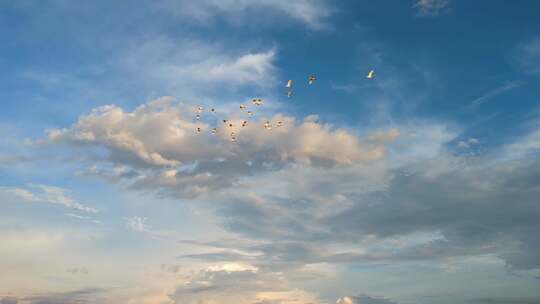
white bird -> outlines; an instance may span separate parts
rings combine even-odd
[[[196,130],[198,134],[199,133],[201,132],[201,128],[199,127],[198,126]]]
[[[198,106],[197,110],[199,114],[200,113],[202,112],[204,108],[202,106]]]
[[[263,102],[261,98],[253,98],[252,101],[253,104],[258,105],[256,106],[262,105]]]
[[[197,121],[198,120],[200,120],[200,116],[198,113],[196,116]]]
[[[212,134],[216,134],[217,130],[217,128],[213,128],[211,131]]]
[[[253,114],[253,112],[251,111],[247,111],[247,114],[250,116],[254,115]]]
[[[239,108],[242,110],[246,109],[246,106],[245,105],[241,104]]]
[[[269,121],[266,121],[264,125],[264,128],[268,130],[271,130],[272,128],[272,126]]]
[[[291,97],[292,96],[292,92],[290,89],[287,93],[287,97]]]
[[[314,83],[316,80],[316,76],[314,75],[310,75],[308,78],[308,82],[310,85]]]
[[[288,88],[292,88],[292,80],[288,80],[286,86],[284,87]]]
[[[374,71],[372,70],[370,70],[367,76],[366,77],[366,78],[371,79],[375,78],[374,77]]]

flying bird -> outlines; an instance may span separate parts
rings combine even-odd
[[[290,97],[291,97],[292,93],[292,80],[288,80],[286,86],[284,86],[288,89],[287,92],[287,96]]]
[[[268,130],[271,130],[272,128],[272,126],[269,121],[266,121],[264,125],[264,128]]]
[[[284,122],[278,121],[276,126],[279,127],[280,127],[284,124],[282,123]]]
[[[292,89],[292,80],[288,80],[286,86],[285,87],[290,89],[291,87]]]
[[[238,107],[242,110],[246,109],[246,106],[242,104]]]
[[[314,75],[310,75],[308,78],[308,82],[310,85],[314,83],[316,80],[316,76]]]
[[[246,126],[248,122],[247,121],[243,121],[241,126],[244,127]]]
[[[247,114],[250,116],[254,115],[253,114],[253,112],[251,111],[247,111]]]
[[[200,113],[205,109],[201,106],[197,106],[199,107],[197,109],[198,113]]]
[[[261,98],[253,98],[252,101],[252,103],[258,106],[262,105],[263,102]]]
[[[213,128],[212,130],[211,128],[211,132],[212,134],[216,134],[217,130],[217,128]]]
[[[196,116],[197,121],[198,120],[200,120],[200,116],[198,113]]]
[[[201,132],[201,128],[199,127],[198,126],[196,130],[198,134],[199,133]]]
[[[374,71],[372,70],[370,70],[367,76],[366,77],[366,78],[371,79],[375,78],[374,77]]]

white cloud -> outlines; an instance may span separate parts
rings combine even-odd
[[[387,131],[378,131],[373,133],[368,136],[369,140],[381,142],[392,141],[396,139],[400,134],[399,130],[395,128],[393,128]]]
[[[146,217],[142,217],[134,216],[135,217],[125,218],[126,224],[127,227],[132,230],[138,232],[148,232],[151,227],[152,226],[146,225],[147,219]]]
[[[413,7],[417,9],[418,15],[423,16],[434,16],[439,14],[439,13],[447,8],[449,3],[449,0],[415,0]]]
[[[220,96],[221,102],[228,93],[235,92],[246,87],[254,87],[260,90],[268,88],[276,84],[276,73],[277,69],[274,64],[276,57],[276,50],[272,47],[258,47],[238,45],[233,46],[222,44],[218,42],[211,43],[206,41],[182,39],[179,41],[164,37],[149,39],[143,37],[125,48],[113,63],[117,68],[130,76],[129,80],[148,85],[153,90],[163,90],[172,91],[177,95],[190,98],[212,97]]]
[[[521,86],[525,84],[523,81],[507,81],[500,86],[484,94],[478,98],[472,101],[467,107],[469,109],[473,109],[489,101],[489,100],[506,92],[512,90]]]
[[[465,149],[468,149],[475,145],[479,144],[479,140],[475,138],[470,138],[468,139],[463,141],[459,141],[457,144],[457,147]]]
[[[513,159],[518,159],[532,155],[540,153],[540,131],[537,126],[533,126],[535,128],[528,133],[516,139],[514,142],[507,144],[501,154],[502,158]]]
[[[208,267],[207,270],[211,272],[217,272],[221,271],[230,272],[239,272],[237,271],[244,272],[242,271],[257,272],[258,268],[251,265],[246,264],[232,263],[226,263],[222,264],[214,265]]]
[[[186,283],[179,285],[176,290],[170,297],[174,303],[191,304],[198,304],[202,303],[209,304],[237,304],[270,303],[274,304],[313,303],[321,303],[318,299],[304,290],[294,287],[289,281],[285,272],[272,271],[268,269],[263,271],[226,271],[204,270],[192,273],[188,278]]]
[[[540,74],[540,38],[536,38],[522,44],[517,47],[516,58],[519,65],[522,70],[526,73],[535,75],[536,74]]]
[[[211,23],[216,16],[224,16],[230,23],[242,25],[275,25],[275,20],[269,17],[279,15],[301,22],[312,29],[318,30],[327,28],[326,19],[334,13],[334,9],[325,0],[299,0],[295,1],[277,0],[262,0],[258,1],[242,0],[204,0],[200,1],[169,1],[158,5],[159,9],[164,10],[187,19],[194,20],[202,24],[206,24]]]
[[[346,297],[339,298],[336,302],[336,304],[353,304],[353,300],[349,297],[345,296]]]
[[[240,127],[244,119],[238,111],[218,117],[206,111],[200,121],[195,121],[195,107],[174,103],[171,98],[164,97],[139,107],[132,112],[126,112],[117,106],[107,106],[95,109],[88,115],[81,117],[71,128],[50,130],[46,139],[47,143],[63,143],[76,147],[104,147],[110,154],[101,162],[113,164],[114,168],[130,167],[135,173],[129,174],[126,180],[132,180],[136,188],[166,188],[182,196],[195,196],[216,189],[230,187],[239,177],[252,175],[257,172],[277,169],[293,162],[310,166],[342,166],[380,159],[385,155],[382,143],[361,143],[359,139],[348,131],[314,121],[311,116],[299,122],[293,117],[277,114],[266,118],[263,112],[258,114],[258,119],[249,121],[248,126]],[[278,120],[284,124],[280,127],[275,126],[272,130],[264,130],[263,125],[267,119],[275,125]],[[238,143],[230,142],[230,132],[236,132]],[[228,119],[234,126],[229,127],[221,122],[222,117]],[[103,173],[103,169],[92,168],[92,175]],[[210,135],[210,129],[217,126],[218,134]],[[197,133],[196,128],[201,128],[203,133]]]
[[[172,56],[167,60],[153,65],[149,65],[147,71],[153,74],[156,78],[160,78],[174,83],[185,82],[181,85],[192,84],[197,84],[201,86],[212,87],[219,85],[232,85],[236,86],[249,85],[253,85],[259,87],[267,87],[275,83],[275,79],[273,74],[276,69],[273,64],[276,52],[273,49],[260,52],[250,52],[237,55],[227,55],[221,52],[220,48],[210,49],[213,47],[206,46],[198,49],[202,58],[192,58],[194,61],[186,61],[182,60],[176,56]],[[174,48],[171,44],[169,47]]]
[[[30,184],[26,188],[12,187],[0,187],[0,194],[4,194],[25,202],[36,203],[46,203],[62,205],[71,209],[83,212],[92,213],[97,213],[96,209],[84,205],[78,202],[74,199],[68,196],[68,190],[61,188],[47,185],[37,184]]]

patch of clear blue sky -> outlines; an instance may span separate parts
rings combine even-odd
[[[319,31],[308,28],[299,22],[275,15],[275,24],[259,19],[261,10],[248,15],[254,21],[233,25],[224,17],[216,16],[208,26],[152,9],[146,1],[101,1],[74,4],[68,1],[40,1],[36,2],[5,2],[0,5],[0,99],[3,107],[0,117],[4,122],[20,126],[25,136],[38,136],[44,128],[68,126],[80,115],[99,105],[114,103],[131,109],[153,97],[177,93],[165,87],[152,87],[112,65],[124,48],[136,46],[137,42],[162,35],[175,42],[192,39],[219,43],[232,49],[260,51],[276,46],[277,50],[277,63],[282,81],[291,78],[297,81],[291,109],[296,114],[320,113],[323,118],[342,125],[360,125],[364,122],[382,124],[419,118],[455,122],[463,125],[472,136],[489,138],[493,142],[507,135],[513,135],[532,108],[538,103],[539,77],[522,73],[515,63],[516,46],[538,36],[538,16],[540,5],[537,1],[522,1],[518,4],[507,1],[451,1],[450,10],[433,17],[418,18],[408,1],[353,1],[333,2],[338,11],[325,21],[331,29]],[[473,110],[464,110],[472,101],[502,86],[509,81],[522,81],[523,85],[498,95]],[[370,120],[379,103],[383,103],[392,120],[375,122]],[[319,79],[312,91],[302,85],[309,73],[316,73]],[[376,69],[377,77],[373,83],[365,82],[365,73],[372,68]],[[349,90],[335,90],[346,86]]]

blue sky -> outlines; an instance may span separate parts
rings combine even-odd
[[[67,1],[31,1],[0,4],[0,204],[0,304],[15,303],[308,303],[375,304],[539,303],[540,233],[538,201],[540,166],[540,112],[538,95],[540,84],[540,5],[535,1],[462,1],[454,0],[350,1],[207,0],[197,1],[94,1],[87,3]],[[293,79],[293,95],[287,99],[285,82]],[[251,118],[238,108],[242,103],[255,113]],[[250,99],[260,97],[265,102],[260,106],[251,105]],[[195,119],[198,105],[205,107],[200,121]],[[306,83],[310,73],[318,77],[313,86]],[[235,127],[222,126],[221,119],[229,119]],[[375,79],[365,79],[369,70],[375,70]],[[238,142],[230,142],[231,131],[236,132]],[[274,125],[271,131],[263,127],[265,120]],[[217,125],[217,135],[208,132]]]

